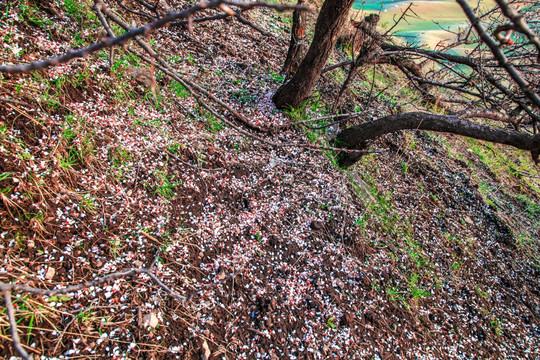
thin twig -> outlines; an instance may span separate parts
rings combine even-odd
[[[514,29],[519,32],[525,35],[529,40],[536,47],[538,54],[538,62],[540,62],[540,40],[538,36],[531,29],[523,18],[522,14],[516,10],[503,0],[494,0],[499,6],[504,15],[511,20],[514,25]]]
[[[334,69],[344,67],[349,65],[353,63],[355,61],[353,60],[348,60],[341,62],[324,68],[321,72],[321,74],[323,74]]]
[[[20,101],[11,99],[10,98],[0,97],[0,101],[7,103],[12,104],[29,107],[29,108],[33,107],[31,105],[25,102]]]
[[[24,360],[31,360],[30,356],[22,346],[20,340],[18,333],[17,324],[15,317],[15,313],[11,299],[11,291],[8,286],[7,289],[3,290],[4,298],[6,308],[12,337],[13,345],[15,349]]]
[[[485,30],[480,21],[476,16],[465,0],[456,0],[475,29],[483,42],[487,45],[491,52],[495,57],[500,66],[505,69],[508,74],[519,87],[531,102],[538,108],[540,108],[540,95],[536,92],[529,82],[524,79],[522,75],[508,59],[507,57],[495,41]]]
[[[392,30],[409,14],[406,14],[410,11],[417,16],[418,16],[412,9],[412,7],[413,3],[410,3],[405,10],[402,11],[402,13],[398,19],[399,20],[394,21],[394,24],[382,35],[385,36],[391,33]]]
[[[131,48],[128,50],[143,60],[152,65],[154,65],[154,60],[158,60],[157,68],[173,78],[186,88],[189,92],[193,94],[193,89],[204,95],[224,108],[233,115],[241,122],[253,130],[264,132],[268,132],[271,130],[253,124],[237,111],[221,100],[199,85],[178,75],[169,63],[164,60],[153,50],[149,44],[137,36],[135,40],[151,58],[148,58]],[[110,19],[126,30],[129,28],[128,24],[112,11],[102,6],[101,9]]]

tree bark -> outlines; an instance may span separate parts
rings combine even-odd
[[[358,68],[363,65],[370,62],[379,52],[382,39],[376,31],[377,25],[380,19],[379,15],[375,14],[371,14],[363,20],[355,25],[356,29],[356,33],[353,37],[352,51],[354,57],[354,52],[357,52],[355,60],[351,63],[349,71],[346,79],[342,85],[333,105],[332,111],[335,112],[339,105],[342,97],[350,83],[353,79]]]
[[[292,107],[297,107],[308,98],[315,84],[318,79],[330,53],[334,47],[339,36],[348,17],[349,11],[355,0],[326,0],[323,5],[319,14],[316,24],[314,38],[308,51],[295,75],[286,83],[279,88],[272,98],[278,109],[286,109]]]
[[[365,123],[348,128],[338,134],[335,141],[338,147],[353,149],[362,149],[366,147],[369,140],[374,140],[383,135],[401,130],[412,129],[428,130],[456,134],[486,141],[514,146],[519,149],[530,150],[534,161],[537,162],[540,149],[540,134],[531,135],[513,130],[492,127],[472,122],[453,115],[441,115],[418,112],[410,112],[384,117],[375,121]],[[338,164],[342,167],[349,167],[361,158],[362,154],[343,152],[338,157]]]
[[[306,12],[298,10],[294,10],[293,15],[293,23],[291,31],[291,37],[290,44],[286,59],[282,69],[282,73],[289,75],[293,72],[293,69],[297,67],[299,62],[299,58],[301,54],[303,46],[301,41],[305,35],[306,19]],[[304,0],[298,0],[296,5],[303,5]]]

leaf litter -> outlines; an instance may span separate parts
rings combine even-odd
[[[274,147],[241,135],[201,109],[193,98],[175,95],[168,80],[159,80],[160,104],[152,104],[146,89],[122,77],[122,71],[107,73],[108,59],[98,56],[41,72],[38,79],[26,76],[3,76],[1,94],[32,104],[15,108],[0,101],[0,144],[2,181],[0,279],[47,288],[81,282],[129,267],[146,267],[157,257],[156,274],[162,282],[184,295],[236,272],[236,277],[204,290],[182,305],[153,284],[145,273],[61,296],[40,299],[18,294],[14,301],[24,344],[42,358],[209,358],[266,359],[293,358],[535,358],[540,346],[538,263],[517,246],[512,224],[501,220],[495,208],[486,204],[472,176],[474,169],[443,153],[438,138],[414,133],[415,148],[405,146],[410,139],[402,134],[388,136],[377,145],[390,147],[391,152],[365,157],[353,174],[338,170],[325,154],[298,147]],[[177,70],[209,89],[257,125],[278,126],[291,121],[273,107],[270,97],[280,83],[276,79],[287,44],[286,25],[269,10],[250,13],[261,24],[278,24],[267,29],[273,36],[267,37],[229,21],[196,25],[192,33],[165,28],[155,38],[160,50],[179,60]],[[66,38],[26,24],[12,8],[0,28],[2,35],[13,34],[12,48],[6,43],[1,53],[3,62],[39,59],[68,49]],[[2,356],[13,356],[6,317],[1,315]],[[292,127],[275,135],[282,141],[295,141],[303,132]],[[75,86],[62,86],[62,80],[88,73],[87,81]],[[57,11],[53,21],[70,29],[70,17]]]

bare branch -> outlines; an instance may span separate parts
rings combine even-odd
[[[218,99],[201,86],[179,76],[169,64],[162,59],[152,50],[148,44],[137,38],[138,43],[152,56],[161,64],[156,64],[156,68],[162,71],[177,81],[188,90],[201,106],[207,110],[213,115],[231,127],[237,132],[241,134],[273,147],[295,147],[308,149],[312,151],[336,151],[350,153],[360,153],[364,154],[371,153],[379,153],[380,151],[374,151],[351,149],[346,149],[334,147],[318,146],[296,142],[273,142],[251,133],[241,128],[214,110],[193,91],[195,90],[222,106],[228,111],[239,119],[245,125],[254,130],[265,132],[271,132],[272,129],[264,129],[252,124],[240,114]],[[128,50],[147,63],[152,63],[153,59],[147,57],[132,49]],[[120,26],[125,25],[121,19],[116,18]],[[112,12],[109,15],[114,16]]]
[[[239,14],[240,13],[235,12],[235,18],[241,23],[250,27],[259,32],[263,35],[266,36],[270,36],[271,34],[260,27],[258,25],[254,24],[248,20],[244,17]]]
[[[531,30],[527,23],[523,18],[522,14],[516,10],[503,0],[495,0],[498,5],[505,16],[512,21],[514,30],[524,34],[529,40],[536,47],[538,54],[538,60],[540,63],[540,40],[536,34]]]
[[[401,21],[405,19],[408,14],[409,10],[410,11],[418,17],[418,16],[412,9],[412,7],[413,3],[409,3],[409,4],[406,9],[403,10],[400,16],[397,20],[394,20],[394,24],[382,35],[385,36],[391,33],[391,32]]]
[[[341,62],[324,68],[321,73],[322,74],[335,69],[347,66],[353,63],[355,61],[353,60],[348,60]]]
[[[262,2],[256,2],[248,3],[235,1],[219,0],[214,0],[209,2],[203,1],[186,10],[175,12],[170,12],[163,17],[153,22],[137,28],[128,31],[122,35],[114,38],[106,38],[85,48],[77,50],[71,50],[63,55],[48,59],[27,64],[13,65],[0,65],[0,72],[5,73],[25,73],[65,63],[77,58],[83,58],[88,56],[93,53],[112,46],[121,45],[138,36],[146,35],[155,30],[166,26],[173,21],[180,19],[189,19],[196,13],[202,10],[219,8],[221,5],[225,4],[241,8],[247,10],[259,7],[271,8],[280,11],[299,9],[310,12],[309,8],[282,4],[273,4]]]
[[[22,358],[26,360],[31,360],[29,355],[21,345],[20,338],[18,334],[17,323],[15,317],[15,313],[11,299],[11,292],[9,288],[3,291],[5,304],[7,312],[13,342],[13,346]]]
[[[169,26],[173,27],[176,26],[182,26],[189,25],[190,21],[192,23],[199,23],[211,21],[220,20],[228,18],[230,18],[230,14],[222,13],[224,14],[220,14],[206,17],[198,18],[187,20],[175,22],[172,22]]]
[[[463,10],[482,40],[489,48],[501,67],[503,67],[514,81],[536,107],[540,109],[540,95],[536,93],[533,86],[529,82],[525,80],[521,74],[508,59],[493,38],[485,31],[484,27],[480,24],[480,20],[476,16],[465,0],[456,0]]]
[[[145,274],[160,288],[168,294],[181,302],[187,302],[195,295],[200,292],[223,283],[239,274],[241,270],[229,275],[222,279],[211,284],[203,286],[191,292],[186,296],[181,295],[171,289],[166,285],[152,272],[152,268],[155,263],[154,260],[148,268],[134,268],[107,275],[101,278],[79,284],[49,290],[32,287],[25,285],[0,283],[0,289],[3,293],[9,321],[14,348],[21,356],[24,360],[30,360],[31,358],[21,345],[20,338],[17,331],[17,324],[15,316],[15,312],[11,300],[11,291],[18,291],[37,295],[52,296],[58,294],[67,294],[91,287],[100,285],[120,278],[124,278],[134,274]]]
[[[155,20],[156,19],[155,17],[145,13],[133,10],[124,5],[122,1],[117,1],[117,2],[121,8],[133,14],[147,18],[151,20]],[[153,8],[153,11],[155,11],[155,8]]]
[[[493,120],[512,124],[516,129],[517,125],[517,120],[513,117],[500,112],[488,109],[468,109],[457,112],[456,115],[462,118],[481,118]]]
[[[226,19],[231,17],[235,17],[239,22],[243,24],[251,27],[265,36],[270,36],[270,34],[260,27],[254,24],[240,14],[248,10],[242,10],[240,11],[235,11],[232,15],[228,13],[219,14],[211,16],[180,21],[171,23],[169,26],[189,26],[189,23],[201,23],[211,21]]]
[[[514,92],[497,79],[491,74],[484,71],[480,61],[459,55],[447,54],[443,52],[423,49],[400,46],[385,43],[380,46],[385,50],[390,51],[406,51],[417,55],[439,60],[453,62],[459,64],[468,66],[476,72],[482,75],[482,77],[494,87],[502,93],[509,99],[514,102],[526,111],[529,116],[535,121],[539,121],[539,117],[530,108],[526,102],[518,98]],[[433,83],[433,85],[441,86],[438,83]],[[445,87],[452,89],[451,85]],[[430,81],[425,79],[422,81]],[[478,96],[478,95],[471,94],[471,95]]]
[[[83,283],[70,286],[57,288],[48,290],[31,287],[27,285],[13,284],[7,284],[0,281],[0,291],[5,291],[9,290],[16,291],[20,291],[37,295],[53,296],[57,294],[64,294],[78,291],[88,287],[100,285],[107,282],[132,275],[138,273],[145,273],[149,271],[146,269],[128,269],[123,271],[107,275],[107,276]]]
[[[158,69],[162,71],[177,81],[191,93],[193,94],[193,89],[204,95],[227,110],[250,129],[263,132],[268,132],[270,129],[263,128],[253,124],[237,111],[230,106],[219,99],[201,86],[178,75],[174,69],[153,50],[149,44],[138,36],[134,39],[152,58],[147,58],[143,55],[132,49],[127,49],[131,52],[143,60],[154,66],[154,60],[159,61]],[[126,30],[129,29],[129,25],[113,12],[101,5],[101,10],[113,21]]]
[[[7,103],[12,104],[29,107],[29,108],[33,107],[31,105],[25,102],[20,101],[4,97],[0,97],[0,101]]]
[[[374,121],[361,124],[348,128],[338,134],[336,141],[337,145],[352,149],[362,149],[367,147],[368,141],[374,140],[385,134],[392,133],[400,130],[413,129],[427,130],[450,133],[487,141],[514,146],[519,149],[530,150],[534,161],[538,162],[538,150],[540,150],[540,134],[530,135],[513,130],[491,127],[486,125],[478,124],[454,115],[442,115],[419,112],[411,112],[387,116]],[[339,154],[338,159],[340,166],[347,167],[352,165],[361,158],[362,154]]]

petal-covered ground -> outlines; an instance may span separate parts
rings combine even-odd
[[[536,358],[540,350],[539,174],[526,153],[468,140],[422,132],[402,133],[385,137],[372,146],[389,151],[365,156],[353,170],[337,169],[332,153],[321,148],[333,132],[284,124],[328,114],[327,104],[340,84],[329,75],[320,84],[319,94],[304,108],[304,114],[278,112],[270,98],[283,79],[279,73],[287,48],[289,16],[262,9],[244,15],[270,33],[268,37],[234,20],[203,23],[160,30],[147,40],[182,76],[203,86],[259,127],[278,129],[272,133],[253,132],[206,98],[211,108],[248,133],[242,133],[202,107],[181,84],[156,71],[158,94],[128,76],[129,66],[146,67],[142,61],[118,48],[111,68],[107,52],[27,75],[0,76],[0,228],[1,280],[43,288],[81,283],[128,268],[144,268],[155,262],[153,273],[166,286],[183,296],[194,294],[186,303],[176,300],[146,274],[133,275],[71,293],[49,297],[13,292],[13,299],[22,345],[36,358],[184,359],[188,358],[267,359],[297,358],[402,359]],[[26,62],[48,57],[99,39],[101,27],[85,1],[35,2],[28,0],[13,6],[1,5],[0,35],[5,40],[0,51],[1,63]],[[0,317],[0,354],[7,358],[14,354],[7,316],[3,311]],[[378,118],[391,110],[390,100],[380,96],[364,112]],[[140,18],[118,7],[118,12],[134,21]],[[334,58],[345,56],[337,49]]]

